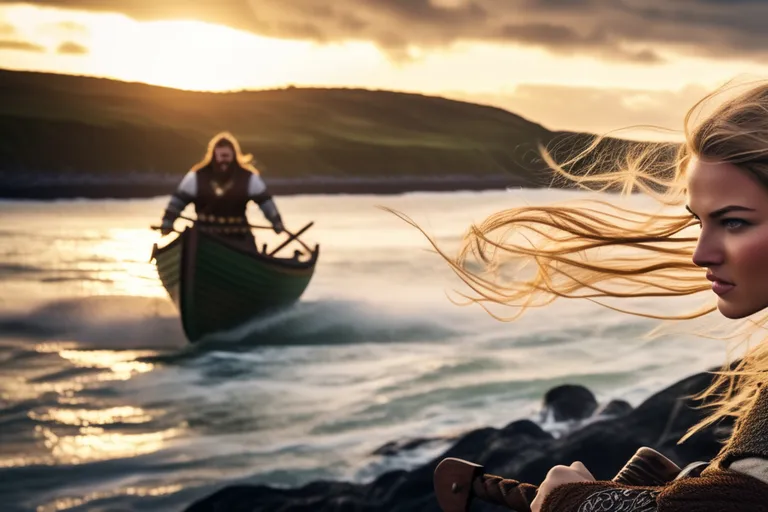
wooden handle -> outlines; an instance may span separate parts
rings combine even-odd
[[[530,512],[530,504],[535,497],[537,488],[530,484],[522,483],[516,480],[503,478],[498,476],[483,473],[483,466],[455,458],[446,458],[437,465],[434,476],[435,494],[439,505],[444,512],[468,512],[472,499],[477,498],[483,501],[502,506],[518,512]]]
[[[678,476],[681,471],[679,466],[669,459],[655,450],[647,447],[641,447],[617,474],[613,479],[614,482],[621,483],[628,485],[635,485],[656,486],[663,485],[671,481]]]
[[[472,499],[476,498],[486,502],[502,506],[517,512],[530,512],[530,505],[537,493],[537,486],[484,473],[483,466],[456,458],[446,458],[436,467],[433,479],[436,499],[443,512],[468,512]],[[627,485],[662,485],[672,480],[680,473],[681,469],[672,461],[655,450],[642,446],[611,481]]]

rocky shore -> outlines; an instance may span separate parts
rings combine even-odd
[[[323,177],[295,179],[265,179],[270,190],[275,196],[333,194],[365,194],[386,195],[413,192],[440,192],[502,190],[512,187],[533,187],[531,183],[511,174],[500,174],[487,176],[453,175],[436,177],[340,178]],[[29,200],[88,199],[124,199],[145,198],[169,195],[177,187],[181,177],[172,175],[128,175],[121,178],[111,177],[73,175],[45,176],[24,179],[0,173],[0,199]]]
[[[647,446],[658,450],[682,467],[694,461],[707,461],[714,457],[732,430],[732,421],[726,421],[698,433],[681,445],[676,444],[683,434],[706,414],[691,397],[710,385],[712,374],[705,372],[684,379],[653,395],[636,408],[618,399],[601,405],[587,388],[576,385],[559,386],[545,394],[543,411],[546,416],[573,428],[560,435],[554,435],[530,420],[515,421],[502,428],[482,428],[464,434],[444,453],[416,469],[389,471],[368,484],[316,481],[299,488],[279,489],[261,485],[226,487],[188,507],[187,512],[394,512],[441,512],[434,498],[432,476],[436,466],[444,457],[457,457],[483,465],[486,472],[536,484],[540,483],[552,466],[581,460],[597,479],[611,479],[641,446]],[[376,452],[383,456],[390,455],[428,443],[431,439],[408,439],[387,443]],[[503,510],[496,506],[474,503],[472,510],[489,512]]]

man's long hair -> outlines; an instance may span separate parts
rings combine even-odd
[[[260,174],[259,170],[253,165],[253,155],[243,153],[237,140],[231,133],[225,131],[217,134],[210,139],[205,156],[190,169],[196,172],[208,167],[212,167],[214,163],[214,148],[228,146],[234,151],[234,159],[232,165],[241,169],[246,170],[258,175]]]

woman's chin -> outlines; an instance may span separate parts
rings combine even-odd
[[[731,300],[731,301],[721,298],[718,300],[717,307],[718,311],[726,318],[735,320],[745,318],[765,308],[765,306],[761,307],[757,307],[753,305],[743,304],[739,304],[738,302]]]

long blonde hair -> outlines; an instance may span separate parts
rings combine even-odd
[[[209,141],[205,155],[201,160],[192,166],[191,171],[198,171],[209,166],[213,161],[215,148],[224,145],[230,146],[234,153],[234,162],[243,169],[258,175],[261,174],[254,164],[254,157],[250,154],[244,154],[241,149],[240,145],[236,138],[230,132],[222,131],[213,136]]]
[[[753,175],[768,188],[768,84],[762,83],[724,102],[697,124],[692,121],[710,99],[733,88],[724,87],[702,98],[685,114],[685,143],[625,143],[622,150],[601,135],[572,159],[558,164],[546,148],[539,148],[545,163],[560,177],[585,190],[650,194],[663,208],[674,207],[679,211],[673,213],[632,211],[601,200],[571,205],[518,207],[493,214],[480,224],[471,226],[456,257],[450,257],[408,217],[395,213],[422,231],[454,271],[477,295],[462,295],[500,320],[513,321],[529,308],[545,306],[560,298],[581,298],[632,315],[667,320],[684,320],[702,317],[717,310],[715,304],[706,304],[692,312],[674,315],[656,315],[610,305],[603,300],[694,295],[711,289],[704,272],[691,261],[698,235],[685,233],[698,222],[684,210],[686,167],[692,157],[735,164]],[[768,343],[762,343],[748,351],[735,368],[728,364],[698,398],[707,398],[711,413],[682,439],[726,416],[741,417],[751,406],[763,381],[768,380]],[[505,318],[492,313],[486,304],[508,306],[517,309],[516,314]],[[616,255],[620,249],[631,249],[631,254]],[[508,263],[519,263],[512,273],[507,268]],[[599,153],[598,147],[608,147],[610,151]],[[610,247],[614,255],[600,253]],[[510,241],[511,235],[517,236],[518,242]]]

